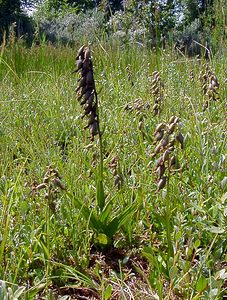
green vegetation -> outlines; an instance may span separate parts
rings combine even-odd
[[[101,157],[98,136],[91,142],[89,131],[83,129],[87,122],[81,119],[82,111],[75,92],[79,76],[72,74],[77,50],[66,47],[54,47],[50,45],[33,46],[28,49],[19,43],[1,47],[1,66],[0,70],[1,90],[1,132],[0,223],[0,276],[1,280],[0,299],[54,299],[58,294],[60,299],[70,299],[70,295],[92,299],[220,299],[225,296],[226,264],[226,133],[225,113],[226,97],[226,55],[217,55],[206,61],[197,58],[189,59],[168,49],[155,52],[140,46],[122,46],[116,41],[111,44],[100,43],[92,47],[92,56],[96,89],[98,94],[100,126],[102,133]],[[177,143],[173,151],[179,164],[173,173],[166,164],[165,175],[167,179],[166,185],[160,186],[157,171],[157,160],[161,154],[157,150],[155,128],[159,123],[168,122],[172,115],[179,117],[176,134],[180,132],[184,137],[183,148]],[[152,109],[157,96],[161,97],[158,114]],[[213,91],[209,81],[216,76],[219,84]],[[159,79],[152,73],[159,70]],[[100,173],[100,161],[103,165]]]
[[[103,1],[14,1],[4,0],[0,2],[0,235],[0,300],[65,299],[100,299],[104,300],[129,299],[158,299],[221,300],[227,298],[227,234],[226,116],[227,82],[226,15],[225,0],[217,1]],[[38,3],[37,10],[31,19],[21,9]]]

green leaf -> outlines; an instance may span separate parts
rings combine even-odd
[[[99,231],[103,231],[103,227],[104,227],[102,223],[98,218],[95,213],[90,207],[86,207],[80,200],[73,195],[72,195],[68,192],[66,192],[69,198],[72,199],[72,200],[74,204],[81,212],[84,218],[88,221],[90,221],[89,225],[90,225],[92,229],[98,232]]]
[[[94,241],[95,245],[99,246],[103,248],[107,247],[107,246],[111,245],[112,241],[111,240],[106,234],[102,233],[99,233],[95,236]]]
[[[26,296],[25,299],[31,300],[34,299],[35,296],[42,290],[49,285],[46,283],[40,283],[35,286],[31,288],[26,292]]]
[[[16,290],[14,294],[14,298],[18,298],[23,295],[26,289],[26,287],[22,287],[24,286],[20,287]]]
[[[108,205],[106,205],[104,209],[101,213],[100,216],[100,220],[102,223],[106,223],[107,219],[108,219],[112,212],[112,204],[108,203]]]
[[[107,300],[111,298],[112,291],[112,287],[109,283],[107,287],[108,288],[106,288],[104,296],[104,300]]]
[[[174,280],[177,276],[177,274],[178,270],[176,266],[172,266],[169,271],[169,276],[171,280]]]
[[[196,285],[196,290],[200,293],[206,289],[207,285],[207,279],[203,276],[201,276],[198,281]]]
[[[147,246],[148,247],[144,247],[142,251],[142,255],[148,259],[149,263],[153,266],[154,260],[153,254],[153,250],[152,248]]]
[[[201,243],[201,241],[197,239],[194,244],[194,246],[196,249],[200,247]]]
[[[137,203],[133,203],[135,204],[130,205],[120,214],[114,218],[112,220],[107,226],[105,230],[105,233],[110,237],[112,237],[122,225],[126,222],[133,212],[135,212],[135,211],[137,207]]]

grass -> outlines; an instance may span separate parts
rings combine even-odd
[[[0,76],[0,151],[1,155],[0,202],[0,299],[56,299],[69,299],[73,296],[91,299],[224,299],[226,295],[226,173],[226,127],[225,110],[227,94],[226,83],[226,56],[217,54],[209,63],[219,80],[219,100],[211,103],[207,109],[203,111],[204,96],[198,77],[204,61],[180,56],[169,49],[156,53],[138,46],[122,47],[117,44],[92,46],[92,57],[99,102],[100,125],[103,132],[103,177],[105,201],[108,205],[104,215],[96,201],[97,166],[99,157],[98,138],[91,144],[88,130],[82,130],[87,123],[80,118],[82,112],[75,93],[78,77],[72,73],[77,50],[64,47],[53,48],[50,44],[28,49],[18,43],[11,47],[1,47]],[[180,129],[185,138],[184,150],[176,149],[182,171],[169,176],[168,185],[158,192],[156,179],[153,169],[155,158],[151,157],[155,147],[153,134],[157,124],[168,121],[173,114],[180,118]],[[150,90],[151,75],[155,69],[159,71],[165,87],[161,113],[155,117],[152,110],[154,100]],[[57,170],[65,190],[51,185],[37,191],[36,186],[43,183],[48,166]],[[123,216],[115,234],[106,242],[103,227],[99,227],[100,221],[106,224],[121,215]],[[125,106],[138,98],[151,105],[138,109],[126,110]],[[122,185],[115,185],[115,176],[110,165],[112,158],[118,157],[117,173],[122,179]],[[128,77],[127,66],[130,66],[130,81]],[[47,197],[50,193],[52,206]],[[192,71],[194,79],[189,79]],[[94,229],[94,219],[98,229]]]

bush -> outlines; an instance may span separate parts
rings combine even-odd
[[[70,13],[66,15],[51,19],[46,18],[39,20],[39,33],[45,34],[46,38],[52,42],[60,42],[64,44],[73,44],[79,42],[81,43],[81,39],[85,41],[93,42],[102,35],[103,31],[105,16],[102,12],[95,10],[91,10],[85,13],[75,14],[77,13]]]
[[[174,35],[175,47],[178,50],[183,53],[188,55],[189,56],[201,55],[204,53],[205,49],[204,47],[208,47],[209,41],[205,36],[204,31],[203,33],[200,19],[197,19],[192,22],[190,26],[186,27],[183,31],[175,31]]]

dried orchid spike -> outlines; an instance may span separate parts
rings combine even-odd
[[[150,86],[151,93],[154,99],[154,104],[152,109],[154,114],[154,116],[159,115],[161,111],[161,105],[163,100],[164,92],[164,85],[161,79],[160,74],[158,71],[154,71],[152,74],[153,80],[152,78],[151,84],[151,88]]]
[[[199,80],[200,80],[203,92],[203,93],[205,97],[203,105],[203,110],[205,110],[209,105],[211,101],[215,101],[219,100],[218,90],[220,85],[219,84],[217,77],[213,70],[212,70],[208,64],[207,64],[205,65],[204,65],[202,70],[199,75]]]
[[[78,86],[76,90],[77,95],[77,99],[80,103],[83,108],[84,112],[81,118],[87,117],[88,122],[84,129],[89,128],[91,136],[91,141],[94,141],[94,136],[99,133],[99,120],[97,111],[98,109],[97,99],[97,95],[95,87],[95,82],[93,74],[93,68],[91,56],[91,51],[89,47],[83,45],[78,51],[76,58],[76,64],[77,68],[74,72],[80,72],[80,77],[78,81]]]
[[[156,127],[154,131],[154,143],[155,147],[154,151],[151,156],[153,158],[158,156],[157,160],[154,163],[154,173],[156,174],[157,182],[157,192],[164,188],[168,180],[169,176],[172,171],[173,175],[175,171],[180,169],[176,154],[175,147],[177,143],[180,144],[180,148],[183,149],[184,145],[184,138],[179,128],[179,117],[175,116],[171,116],[168,122],[159,123]],[[168,174],[165,173],[168,172]]]

